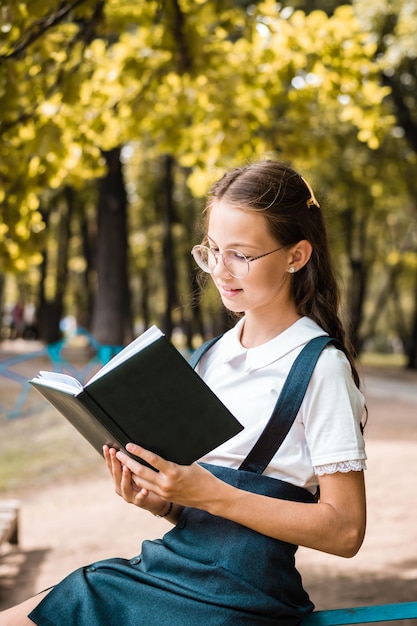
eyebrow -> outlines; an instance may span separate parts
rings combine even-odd
[[[238,248],[244,248],[251,249],[255,251],[260,249],[259,246],[253,245],[243,242],[235,242],[237,243],[228,244],[227,248],[233,248],[231,249]],[[209,241],[209,243],[216,244],[215,240],[207,234],[207,238]]]

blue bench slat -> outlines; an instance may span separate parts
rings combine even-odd
[[[304,619],[301,626],[339,626],[351,624],[391,621],[413,618],[417,618],[417,602],[406,602],[404,603],[395,604],[339,609],[314,612]]]

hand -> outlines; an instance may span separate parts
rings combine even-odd
[[[118,485],[120,475],[120,488],[124,489],[123,498],[132,498],[141,506],[147,503],[148,497],[150,506],[159,506],[158,512],[146,506],[144,507],[160,515],[161,507],[161,502],[172,502],[185,506],[208,509],[210,502],[216,499],[218,492],[218,485],[223,483],[206,470],[196,463],[189,466],[179,465],[166,460],[151,452],[130,442],[126,447],[128,451],[141,458],[158,471],[152,469],[136,461],[122,451],[116,453],[116,459],[120,464],[119,468],[113,461],[112,472]],[[127,477],[122,488],[123,479],[127,470],[131,486],[127,486]]]
[[[163,515],[167,510],[169,503],[158,496],[139,486],[133,476],[129,468],[118,460],[117,455],[117,450],[106,445],[102,448],[107,467],[111,475],[116,493],[120,496],[127,502],[149,511],[155,515]]]

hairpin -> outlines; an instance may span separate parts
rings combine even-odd
[[[320,205],[316,198],[314,193],[310,185],[307,181],[306,179],[301,176],[301,178],[303,181],[309,192],[311,197],[306,201],[307,207],[308,208],[309,208],[313,205],[320,209]]]

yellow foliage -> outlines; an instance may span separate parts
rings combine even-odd
[[[38,209],[39,205],[39,199],[37,195],[33,192],[29,192],[26,198],[26,203],[28,208],[32,211]]]
[[[184,20],[179,38],[169,3],[105,0],[105,20],[97,25],[92,41],[75,41],[84,17],[87,23],[94,3],[87,0],[77,8],[77,21],[70,18],[49,30],[12,63],[0,65],[0,119],[11,124],[1,135],[0,172],[11,182],[8,203],[15,208],[14,223],[20,222],[20,206],[29,213],[38,207],[39,195],[67,184],[79,186],[105,172],[101,152],[134,140],[152,154],[171,153],[183,167],[194,168],[187,182],[195,196],[202,197],[221,166],[262,156],[278,147],[282,154],[309,162],[334,149],[332,142],[362,142],[373,150],[380,146],[392,121],[383,104],[389,91],[379,83],[380,66],[374,61],[375,44],[361,26],[351,6],[339,6],[331,18],[318,9],[307,15],[271,0],[250,6],[250,10],[205,0],[179,0]],[[7,3],[10,31],[0,41],[0,52],[11,51],[30,23],[48,13],[50,3],[32,0],[30,13],[24,0]],[[44,227],[32,217],[32,232]]]
[[[29,260],[24,258],[20,256],[15,258],[15,267],[18,272],[25,272],[27,271],[29,267]]]
[[[29,75],[33,77],[40,73],[42,69],[41,65],[37,64],[35,64],[31,66],[28,71]]]
[[[15,232],[19,239],[26,240],[28,239],[30,235],[30,231],[28,230],[27,223],[22,221],[20,221],[16,223],[15,228]]]
[[[58,173],[50,177],[49,182],[49,187],[52,189],[58,189],[64,181],[65,177],[64,171],[61,169]]]
[[[200,198],[205,196],[209,187],[214,180],[215,175],[213,171],[208,171],[204,168],[205,169],[198,167],[194,167],[192,172],[189,176],[187,180],[188,186],[196,198]]]
[[[371,184],[370,189],[371,193],[374,198],[379,197],[384,193],[384,189],[383,185],[381,181],[376,181]]]
[[[18,132],[20,140],[26,142],[34,139],[36,135],[36,131],[35,126],[33,122],[28,122],[27,124],[21,125]]]
[[[375,134],[371,134],[373,135],[370,135],[367,141],[367,143],[368,147],[372,150],[377,150],[380,146],[380,141],[378,138]]]
[[[6,243],[7,252],[12,259],[16,260],[19,256],[20,249],[17,243],[9,238],[8,238],[5,243]]]
[[[35,156],[30,159],[27,172],[29,177],[33,177],[37,175],[39,166],[40,164],[40,158],[37,156]]]

